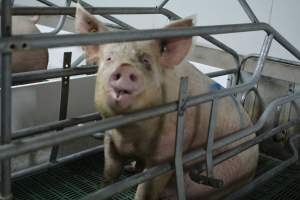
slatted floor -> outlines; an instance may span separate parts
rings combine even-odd
[[[67,165],[56,167],[46,171],[30,176],[18,179],[13,184],[13,191],[15,200],[74,200],[82,198],[84,196],[101,188],[101,183],[103,179],[102,173],[103,171],[103,155],[98,154],[76,161],[67,164]],[[114,196],[113,199],[124,200],[134,199],[133,198],[135,191],[135,187],[127,191],[120,194]],[[123,179],[131,174],[122,174]]]
[[[53,168],[47,171],[43,172],[16,180],[13,184],[13,189],[15,200],[74,200],[79,199],[87,194],[99,189],[103,178],[102,174],[103,170],[103,156],[100,154],[96,155],[93,155],[80,160],[74,161],[66,165]],[[256,188],[257,189],[241,199],[245,200],[256,200],[260,199],[267,200],[300,200],[300,167],[292,166],[269,181],[261,186]],[[127,191],[114,196],[112,199],[117,200],[126,200],[133,199],[135,188],[132,188]],[[260,166],[258,172],[259,174],[275,165],[274,162],[262,159],[260,161]],[[122,177],[123,179],[131,174],[124,174]]]

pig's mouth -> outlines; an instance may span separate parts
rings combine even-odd
[[[128,110],[132,103],[136,92],[128,89],[122,88],[111,88],[110,91],[110,97],[108,100],[108,102],[110,106],[114,111],[118,113],[125,112]]]
[[[133,93],[131,91],[123,89],[117,90],[119,89],[115,89],[114,91],[116,96],[116,99],[120,99],[125,95],[130,95]]]

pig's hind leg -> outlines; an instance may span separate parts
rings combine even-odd
[[[203,185],[193,182],[186,173],[185,179],[186,187],[186,194],[188,195],[188,199],[192,200],[202,198],[209,200],[221,199],[232,191],[237,189],[248,182],[254,176],[255,170],[257,163],[257,155],[253,153],[257,151],[257,146],[254,146],[238,155],[226,160],[214,167],[214,177],[224,181],[224,188],[220,189],[215,189],[208,186]],[[203,172],[202,175],[206,175],[206,172]]]
[[[104,167],[104,179],[103,186],[106,186],[111,184],[117,181],[121,174],[122,170],[123,162],[121,157],[116,150],[116,149],[112,141],[111,135],[110,134],[106,134],[104,138],[104,156],[105,160]]]

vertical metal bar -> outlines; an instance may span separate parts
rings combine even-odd
[[[186,102],[188,95],[188,79],[187,77],[183,77],[180,81],[179,97],[178,108],[176,136],[175,147],[175,169],[176,177],[177,195],[179,200],[186,200],[185,193],[184,179],[183,166],[182,156],[183,154],[183,148],[184,130],[185,112],[185,108]]]
[[[254,23],[259,23],[259,20],[258,19],[252,10],[249,5],[246,1],[247,0],[239,0],[239,2],[242,7],[253,24]]]
[[[280,120],[280,116],[282,109],[282,105],[278,106],[277,105],[275,112],[274,110],[274,114],[273,127],[277,127],[279,124]],[[275,142],[281,142],[282,140],[283,138],[284,140],[284,136],[282,132],[281,132],[277,134],[272,137]]]
[[[11,139],[11,79],[11,67],[10,69],[11,61],[11,53],[2,53],[0,57],[1,57],[1,133],[0,144],[6,144],[10,143]],[[11,188],[11,159],[5,159],[1,161],[1,172],[0,199],[3,200],[12,199]],[[2,0],[1,3],[2,12],[1,19],[1,34],[2,38],[11,37],[11,22],[12,24],[11,15],[11,8],[12,2],[8,0]]]
[[[69,76],[64,76],[63,78],[62,76],[61,91],[61,96],[60,107],[59,120],[65,120],[67,116],[68,105],[69,87]],[[71,61],[72,53],[70,52],[65,52],[64,55],[63,69],[67,69],[71,67]],[[55,145],[57,146],[53,146],[50,156],[50,162],[56,162],[59,150],[59,145]],[[62,129],[57,129],[60,130]]]
[[[211,178],[213,178],[213,155],[212,150],[213,152],[214,138],[214,133],[216,126],[216,121],[217,115],[216,117],[217,111],[217,107],[218,99],[214,99],[212,102],[210,114],[209,125],[208,134],[207,145],[206,156],[207,172],[207,176]]]
[[[259,54],[259,59],[258,59],[256,67],[252,77],[251,82],[252,82],[256,84],[260,78],[262,71],[264,67],[265,62],[271,46],[274,36],[271,34],[266,36],[262,46],[262,48]]]

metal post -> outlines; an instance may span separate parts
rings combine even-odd
[[[63,76],[61,82],[61,96],[60,107],[59,120],[65,120],[67,116],[68,105],[69,89],[69,76]],[[66,69],[70,68],[71,66],[71,62],[72,52],[65,52],[64,55],[63,68]],[[54,145],[51,151],[50,158],[50,162],[56,162],[59,150],[59,145]],[[60,130],[62,129],[57,129]]]
[[[179,200],[184,200],[186,199],[185,192],[184,180],[183,163],[182,159],[183,153],[184,130],[184,129],[186,102],[188,95],[188,77],[184,77],[180,79],[179,98],[178,104],[177,119],[176,139],[175,144],[175,166],[176,180],[177,192],[177,196]]]
[[[206,156],[207,172],[207,176],[211,178],[213,178],[213,152],[214,136],[214,132],[216,127],[217,115],[216,117],[217,111],[218,99],[214,99],[212,102],[211,107],[209,123],[208,135],[207,144]]]
[[[11,139],[11,67],[10,69],[11,61],[11,53],[3,53],[0,55],[1,61],[1,136],[0,141],[1,145],[10,143]],[[12,199],[11,188],[11,162],[10,157],[1,161],[1,174],[0,195],[0,199],[5,200]],[[2,38],[11,37],[11,4],[12,2],[8,0],[2,0],[1,3],[2,10],[1,21],[1,32]]]

